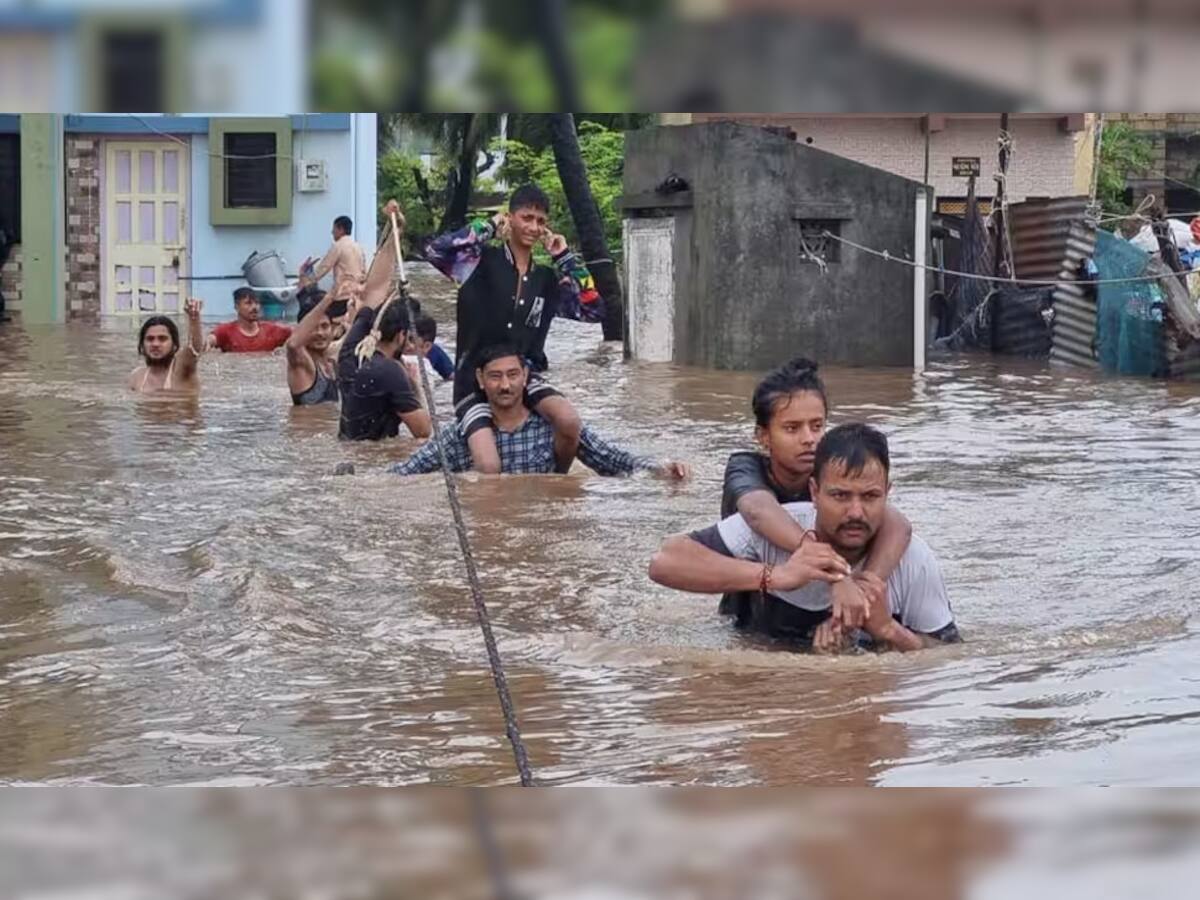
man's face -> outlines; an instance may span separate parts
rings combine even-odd
[[[259,320],[261,315],[261,307],[257,297],[252,295],[252,296],[238,300],[236,304],[236,312],[239,318],[249,322],[254,322]]]
[[[146,331],[141,348],[144,357],[148,365],[165,364],[170,360],[176,349],[170,332],[166,326],[160,325],[153,325]]]
[[[819,483],[815,476],[811,483],[812,498],[816,510],[818,530],[827,535],[835,547],[851,551],[861,550],[867,546],[878,531],[885,513],[889,488],[888,475],[881,463],[872,457],[859,473],[848,473],[843,460],[832,460],[824,466]]]
[[[307,344],[308,349],[320,353],[325,351],[331,343],[333,330],[333,322],[326,316],[322,316],[315,331],[310,338]]]
[[[547,225],[547,215],[545,211],[532,207],[522,207],[510,213],[510,227],[512,238],[521,246],[531,249],[535,246],[545,232]]]
[[[520,359],[514,355],[493,360],[477,372],[477,379],[491,406],[501,410],[512,409],[522,402],[526,379],[526,371]]]
[[[798,391],[785,398],[777,400],[771,420],[767,427],[758,426],[757,438],[776,466],[798,479],[807,477],[811,474],[816,446],[824,434],[826,426],[826,410],[824,401],[818,393],[811,391]]]
[[[431,347],[433,342],[425,339],[419,336],[414,335],[411,342],[413,352],[423,357],[427,356]]]
[[[340,238],[344,233],[337,225],[333,225],[331,231],[332,237],[335,242],[340,239]]]

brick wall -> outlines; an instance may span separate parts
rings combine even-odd
[[[12,247],[7,261],[0,272],[0,293],[3,293],[6,303],[5,312],[9,314],[21,311],[22,289],[22,278],[21,271],[22,249],[19,244]]]
[[[795,131],[796,141],[918,181],[924,178],[925,137],[919,117],[831,117],[695,114],[694,121],[733,118],[751,123],[785,126]],[[1009,168],[1008,189],[1010,200],[1018,201],[1027,197],[1070,196],[1074,191],[1076,151],[1075,135],[1063,131],[1055,119],[1017,120],[1009,126],[1015,142]],[[930,134],[930,183],[939,197],[966,195],[966,179],[951,176],[951,161],[954,156],[980,156],[981,176],[977,181],[977,194],[989,197],[995,190],[994,176],[998,170],[998,120],[946,119],[944,130]]]
[[[66,252],[66,288],[65,299],[67,319],[98,319],[101,311],[100,278],[100,222],[101,198],[99,186],[99,140],[93,136],[67,135],[66,140],[66,173],[64,191],[66,210],[65,238]]]

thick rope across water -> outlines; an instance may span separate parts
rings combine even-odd
[[[456,484],[451,471],[439,425],[435,399],[427,369],[422,360],[418,360],[422,385],[433,428],[433,439],[438,449],[443,476],[457,536],[466,569],[472,599],[483,636],[492,676],[522,786],[534,786],[534,781],[517,720],[507,680],[483,595],[476,565],[465,524]],[[392,297],[382,306],[376,321],[376,326],[388,304],[397,297],[407,304],[412,322],[417,318],[405,275],[396,220],[393,214],[391,223],[397,261],[398,283]]]

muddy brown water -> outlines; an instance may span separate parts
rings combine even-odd
[[[687,485],[589,475],[462,479],[465,511],[534,769],[542,784],[788,785],[1193,784],[1200,741],[1200,642],[1193,619],[1200,552],[1200,389],[1061,371],[1036,363],[985,357],[935,362],[928,371],[828,370],[834,422],[866,418],[892,438],[896,502],[940,555],[966,645],[918,654],[817,659],[775,650],[733,632],[710,599],[660,588],[645,576],[649,556],[664,535],[714,521],[725,457],[750,443],[749,397],[756,375],[624,362],[593,328],[560,321],[549,341],[554,377],[598,430],[633,449],[693,462],[698,476]],[[405,439],[371,447],[339,444],[334,408],[292,409],[280,356],[205,356],[199,401],[135,400],[122,386],[135,361],[132,325],[0,328],[0,779],[3,783],[508,785],[516,781],[439,475],[402,480],[378,472],[414,446]],[[443,324],[453,319],[445,292],[417,283]],[[342,459],[354,459],[361,474],[347,479],[327,474]]]

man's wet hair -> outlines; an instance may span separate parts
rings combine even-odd
[[[866,465],[873,459],[878,461],[887,475],[890,471],[890,456],[887,438],[881,431],[863,423],[847,423],[828,430],[816,447],[812,478],[819,482],[824,469],[831,462],[839,462],[847,475],[854,476],[861,474]]]
[[[509,200],[509,213],[514,212],[523,208],[534,208],[549,214],[550,210],[550,202],[548,197],[542,189],[534,184],[526,184],[519,187],[514,191]]]
[[[326,295],[326,291],[316,290],[306,294],[300,301],[297,317],[297,322],[301,321],[323,301]],[[334,308],[335,304],[331,304],[325,311],[325,317],[331,319],[336,318],[338,314]]]
[[[143,354],[145,337],[149,329],[156,326],[163,326],[167,328],[172,339],[175,350],[181,348],[178,328],[175,322],[167,316],[161,315],[156,315],[148,318],[144,321],[140,329],[138,343],[138,352]]]
[[[436,339],[437,333],[437,324],[435,319],[431,316],[422,314],[417,317],[414,324],[414,329],[416,334],[420,339],[431,343]]]
[[[795,392],[812,392],[819,395],[827,413],[828,405],[825,386],[818,374],[818,364],[806,358],[798,357],[784,364],[766,375],[755,389],[752,400],[752,407],[757,425],[767,428],[779,407],[779,402],[788,400]]]
[[[257,295],[253,289],[247,286],[243,286],[234,290],[233,294],[233,298],[235,306],[243,300],[250,299],[256,299]]]
[[[523,369],[526,364],[520,352],[515,345],[506,343],[487,346],[478,356],[477,368],[481,371],[493,362],[499,359],[512,356],[519,360]]]
[[[352,233],[353,223],[350,217],[343,215],[334,218],[333,225],[341,230],[346,235],[351,235]]]
[[[386,342],[394,340],[400,332],[408,333],[411,324],[408,311],[404,303],[397,300],[391,303],[383,314],[378,327],[381,339]]]

